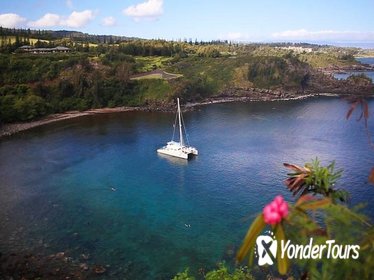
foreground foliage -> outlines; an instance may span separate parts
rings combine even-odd
[[[278,273],[289,279],[299,278],[304,279],[374,279],[374,228],[368,218],[362,212],[363,205],[349,207],[337,192],[334,186],[341,175],[341,170],[335,171],[335,162],[323,167],[317,158],[303,167],[292,164],[285,164],[286,167],[294,171],[285,182],[288,187],[296,182],[303,191],[294,204],[286,203],[281,196],[277,196],[274,200],[265,207],[263,212],[257,215],[250,227],[237,254],[237,261],[242,262],[246,259],[249,267],[254,266],[256,241],[257,237],[267,229],[272,230],[278,247],[276,259]],[[293,244],[307,244],[312,241],[314,245],[323,245],[330,240],[334,240],[334,244],[359,246],[359,258],[354,258],[341,251],[341,258],[335,259],[327,256],[325,251],[320,259],[307,259],[300,257],[290,259],[286,257],[280,258],[281,251],[280,246],[282,240],[289,241]],[[204,279],[254,279],[251,273],[247,268],[239,267],[232,272],[224,265],[220,265],[219,269],[211,271],[204,275]],[[196,279],[186,270],[176,275],[174,279]],[[272,271],[270,267],[262,272],[264,273]],[[275,277],[268,274],[269,279]]]
[[[289,240],[293,244],[308,244],[309,240],[313,237],[313,244],[325,244],[329,240],[335,240],[335,244],[343,245],[354,244],[360,246],[358,259],[347,257],[339,259],[328,258],[325,253],[322,258],[312,259],[295,258],[291,260],[279,257],[280,248],[278,246],[277,264],[278,272],[282,275],[290,274],[290,265],[294,266],[293,272],[299,273],[301,278],[307,277],[311,279],[374,279],[374,229],[367,217],[360,212],[362,206],[350,208],[345,204],[339,203],[336,197],[343,201],[342,197],[333,187],[336,180],[340,177],[341,171],[334,172],[334,162],[324,168],[317,159],[310,164],[306,164],[304,168],[291,164],[284,165],[294,171],[285,182],[292,192],[296,187],[303,192],[294,205],[289,204],[290,210],[288,215],[274,223],[269,223],[266,218],[266,210],[255,218],[246,235],[237,256],[238,261],[243,261],[247,256],[249,264],[253,265],[255,241],[258,235],[262,233],[265,228],[270,226],[280,247],[281,240]]]
[[[325,167],[321,166],[320,162],[317,158],[306,164],[302,167],[292,164],[284,163],[285,167],[293,171],[294,172],[286,174],[289,176],[284,182],[288,189],[295,195],[299,195],[301,196],[309,193],[322,195],[333,199],[334,200],[347,201],[348,197],[348,192],[338,189],[336,189],[335,184],[342,174],[343,170],[339,170],[335,171],[335,161],[332,162]]]
[[[254,280],[254,279],[247,267],[236,268],[232,271],[230,271],[228,267],[224,264],[220,263],[217,269],[208,272],[204,275],[202,275],[203,278],[207,280]],[[177,274],[173,279],[174,280],[194,280],[197,279],[193,276],[192,276],[188,268],[185,271]]]

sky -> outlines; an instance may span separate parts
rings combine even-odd
[[[35,29],[62,30],[74,30],[92,34],[106,34],[153,39],[181,40],[186,39],[209,41],[218,39],[242,42],[309,42],[351,44],[374,43],[374,0],[315,0],[311,1],[297,0],[263,0],[259,1],[245,0],[231,0],[227,1],[213,0],[83,0],[0,0],[0,26],[12,28],[16,27]]]

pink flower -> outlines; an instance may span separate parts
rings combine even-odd
[[[288,206],[287,202],[285,202],[282,196],[280,195],[279,195],[275,197],[273,201],[264,207],[263,212],[264,219],[265,223],[272,225],[274,225],[280,222],[281,222],[282,218],[284,218],[288,216]]]

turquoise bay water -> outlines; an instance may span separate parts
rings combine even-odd
[[[346,170],[338,185],[352,192],[351,203],[365,202],[372,206],[374,202],[374,188],[367,183],[367,176],[374,162],[374,151],[369,147],[363,123],[344,119],[348,106],[343,100],[331,98],[320,98],[301,101],[238,103],[208,105],[184,114],[190,141],[199,149],[200,155],[190,162],[161,157],[154,151],[170,139],[175,114],[161,113],[133,112],[92,116],[69,120],[37,128],[0,141],[0,252],[32,250],[48,254],[65,251],[76,259],[82,254],[90,254],[89,263],[109,264],[107,278],[114,279],[126,277],[132,279],[167,279],[188,266],[194,274],[201,268],[212,269],[218,261],[231,262],[252,219],[276,194],[283,194],[288,201],[294,201],[282,183],[287,172],[282,165],[283,161],[301,164],[317,156],[325,163],[335,159],[337,166]],[[374,212],[368,207],[367,214],[374,218]]]

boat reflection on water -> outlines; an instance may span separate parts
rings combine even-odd
[[[174,165],[182,166],[186,166],[188,165],[188,161],[184,160],[186,159],[176,157],[172,157],[168,155],[159,153],[158,152],[158,156],[163,159],[165,159],[170,163]]]

